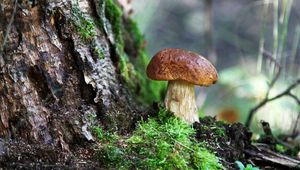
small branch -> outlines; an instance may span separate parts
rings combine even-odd
[[[268,56],[268,58],[272,58],[275,63],[278,67],[279,69],[277,73],[273,79],[271,81],[269,85],[269,87],[263,100],[256,106],[250,110],[245,126],[249,128],[250,125],[253,117],[257,110],[263,106],[268,102],[269,94],[272,88],[278,79],[281,73],[281,66],[275,61],[277,60],[274,60],[272,56]],[[264,50],[264,57],[266,52]]]
[[[265,162],[274,164],[282,166],[286,168],[287,169],[291,168],[294,169],[299,169],[300,167],[300,160],[295,159],[291,157],[280,154],[273,151],[263,145],[259,145],[255,146],[253,145],[252,147],[245,149],[245,153],[251,157],[252,161],[257,162]]]
[[[255,107],[250,110],[248,117],[246,121],[245,126],[249,128],[250,125],[253,117],[256,112],[267,103],[282,97],[284,96],[288,96],[292,98],[296,101],[299,106],[300,104],[300,99],[296,96],[291,93],[292,90],[297,87],[300,83],[300,78],[294,83],[289,86],[286,90],[271,98],[269,98],[269,95],[271,90],[279,78],[280,77],[282,68],[279,62],[273,57],[271,53],[265,50],[263,52],[263,56],[268,59],[272,62],[274,63],[274,65],[278,67],[278,71],[269,84],[268,83],[269,87],[263,100],[256,105]]]
[[[2,54],[5,46],[6,44],[6,42],[9,36],[13,22],[16,14],[17,8],[18,3],[17,0],[15,0],[14,5],[13,12],[9,22],[7,26],[6,32],[4,37],[2,45],[0,47],[0,61],[4,62],[4,60],[2,56],[3,56]]]
[[[254,115],[258,109],[265,105],[267,102],[267,98],[266,98],[262,101],[256,106],[250,110],[248,117],[246,121],[245,126],[249,128]]]
[[[296,100],[296,101],[299,105],[300,101],[300,99],[296,98],[298,97],[294,95],[290,92],[300,84],[300,79],[298,79],[298,80],[289,86],[286,90],[271,98],[269,98],[269,93],[271,88],[269,88],[265,98],[260,102],[257,106],[250,110],[249,115],[246,122],[246,127],[249,127],[253,117],[257,110],[259,109],[267,103],[282,97],[285,96],[289,96]],[[270,82],[274,82],[273,80],[278,78],[278,76],[274,76],[276,77]]]
[[[290,96],[292,96],[290,95],[295,96],[291,94],[291,90],[292,90],[300,84],[300,79],[298,79],[295,83],[291,84],[286,90],[279,94],[274,97],[273,97],[267,100],[269,101],[267,102],[275,100],[281,97],[286,95]]]
[[[288,95],[296,101],[299,106],[300,104],[300,99],[298,97],[291,93],[288,93]]]

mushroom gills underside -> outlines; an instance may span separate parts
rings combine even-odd
[[[195,92],[194,85],[184,81],[174,80],[176,81],[169,81],[168,86],[167,93],[165,99],[165,104],[166,108],[173,112],[175,116],[180,118],[189,123],[199,122],[199,119],[198,112],[195,100]]]

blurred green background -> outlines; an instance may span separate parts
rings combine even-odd
[[[268,89],[268,82],[277,74],[278,66],[271,60],[277,60],[282,69],[281,75],[270,92],[271,97],[283,91],[296,80],[300,78],[300,53],[299,49],[300,25],[300,1],[294,0],[228,0],[224,1],[216,0],[134,0],[126,8],[133,9],[132,17],[136,20],[147,41],[147,49],[151,57],[158,51],[166,47],[182,48],[200,53],[214,63],[219,73],[219,80],[217,84],[207,88],[196,87],[196,100],[200,112],[233,122],[237,120],[244,123],[250,110],[263,99]],[[251,125],[252,131],[261,132],[260,120],[268,121],[276,134],[290,134],[295,126],[298,114],[300,110],[300,106],[291,97],[283,97],[264,105],[256,114]],[[291,91],[300,98],[300,86]]]

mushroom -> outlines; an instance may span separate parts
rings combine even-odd
[[[147,67],[147,75],[150,79],[157,80],[168,80],[168,86],[166,96],[164,101],[166,108],[175,113],[173,114],[189,123],[199,122],[198,112],[195,100],[195,94],[194,85],[205,86],[209,86],[217,81],[218,77],[217,72],[213,65],[206,59],[199,54],[181,49],[167,48],[158,52],[151,60]]]

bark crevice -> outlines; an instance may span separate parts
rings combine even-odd
[[[51,103],[55,101],[55,98],[51,92],[50,87],[49,89],[46,76],[43,72],[37,65],[36,65],[29,67],[28,72],[28,77],[31,82],[37,91],[38,94],[41,99],[44,103]]]

